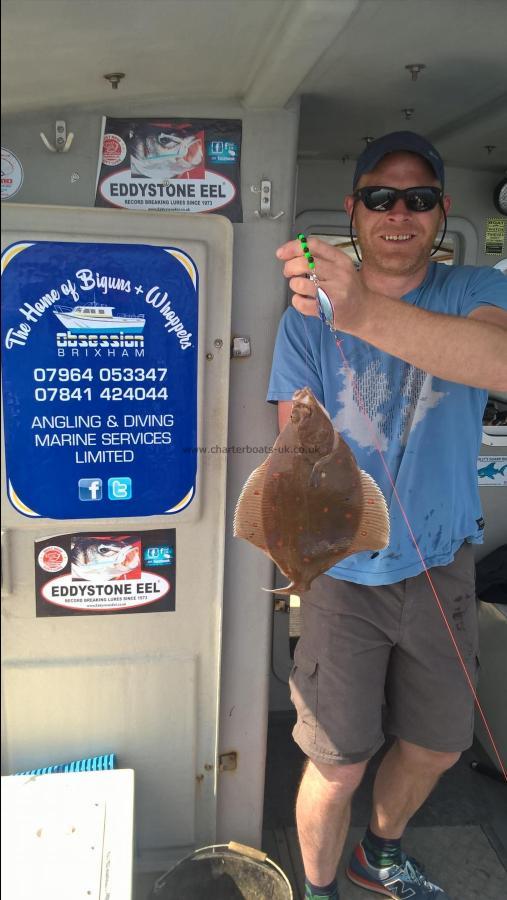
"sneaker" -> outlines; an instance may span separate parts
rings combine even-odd
[[[397,900],[452,900],[441,888],[427,880],[422,869],[415,859],[403,854],[403,862],[401,866],[395,865],[385,868],[376,868],[368,862],[361,842],[353,852],[346,873],[351,881],[364,889],[372,891]]]

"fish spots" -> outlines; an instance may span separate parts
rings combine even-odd
[[[365,549],[374,550],[388,542],[388,513],[380,491],[371,477],[359,470],[352,451],[334,430],[329,416],[307,387],[293,395],[293,412],[303,405],[308,408],[303,416],[293,416],[277,439],[269,458],[252,473],[242,492],[235,511],[234,536],[249,540],[268,555],[291,581],[290,592],[301,593],[318,576],[352,552],[361,527]],[[286,447],[299,451],[281,458],[279,451]],[[371,522],[363,518],[367,502],[371,508],[376,503],[375,510],[369,510]]]

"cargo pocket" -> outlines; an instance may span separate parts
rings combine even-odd
[[[311,728],[315,739],[317,726],[318,704],[318,662],[301,650],[298,642],[294,657],[294,664],[289,681],[292,701],[296,709],[299,721]]]

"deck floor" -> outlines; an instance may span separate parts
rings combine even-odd
[[[431,826],[416,828],[408,828],[404,840],[404,848],[411,854],[425,861],[426,871],[433,881],[443,887],[453,900],[500,900],[507,895],[507,874],[481,826]],[[304,900],[304,874],[295,827],[266,831],[264,835],[263,848],[271,859],[279,864],[291,882],[295,900]],[[343,857],[338,870],[339,895],[341,900],[372,900],[373,894],[356,886],[347,879],[344,870],[351,851],[363,834],[364,829],[355,827],[350,830]]]
[[[453,900],[502,900],[507,897],[507,786],[472,770],[470,763],[474,760],[491,763],[480,744],[476,743],[440,781],[430,798],[413,818],[404,838],[403,847],[422,862],[429,878],[444,888]],[[263,849],[285,872],[291,883],[295,900],[304,898],[304,875],[295,826],[294,803],[305,759],[290,735],[295,718],[292,713],[271,713],[269,722],[264,814]],[[338,873],[341,900],[369,900],[376,895],[358,888],[345,877],[344,868],[353,847],[362,836],[369,819],[372,787],[375,773],[385,751],[384,746],[371,762],[364,779],[353,800],[351,827]],[[158,873],[137,875],[135,882],[134,900],[146,900]]]
[[[507,786],[473,770],[469,764],[474,760],[491,763],[477,742],[440,781],[433,793],[412,820],[403,841],[404,849],[423,863],[429,878],[446,889],[452,900],[501,900],[507,896]],[[290,736],[295,716],[290,713],[272,713],[270,717],[266,778],[263,847],[270,857],[282,867],[292,884],[295,900],[302,900],[304,876],[294,819],[294,801],[305,758]],[[375,895],[352,884],[345,876],[344,869],[351,851],[363,834],[369,820],[372,788],[376,771],[386,750],[387,744],[372,760],[362,783],[353,800],[351,828],[338,872],[341,900],[367,900]]]

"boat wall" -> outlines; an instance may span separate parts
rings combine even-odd
[[[216,117],[242,119],[243,139],[241,164],[243,223],[234,225],[231,334],[250,337],[252,353],[248,358],[230,360],[228,452],[226,456],[227,490],[225,527],[220,517],[205,539],[211,544],[202,555],[203,566],[210,550],[220,554],[224,543],[224,573],[220,719],[217,754],[236,753],[237,769],[209,775],[199,767],[194,776],[217,781],[216,822],[204,817],[205,826],[192,838],[191,829],[182,829],[179,845],[233,839],[259,847],[262,820],[273,597],[261,589],[273,585],[274,567],[257,549],[232,537],[232,514],[243,483],[261,458],[244,448],[270,445],[276,434],[276,409],[265,401],[276,327],[287,300],[285,283],[274,255],[277,246],[290,236],[294,196],[296,147],[299,110],[297,103],[284,110],[253,112],[232,104],[122,104],[116,101],[112,106],[85,110],[59,109],[4,119],[3,142],[23,163],[25,178],[21,191],[9,202],[77,207],[93,207],[102,115]],[[56,118],[64,118],[75,137],[69,154],[51,154],[42,146],[38,132],[47,132]],[[284,212],[276,221],[258,218],[259,196],[249,188],[259,189],[261,178],[273,181],[273,213]],[[24,616],[33,617],[33,576],[28,567],[16,588],[23,593]],[[158,694],[153,701],[153,712],[171,702],[164,674],[150,686]],[[61,761],[47,756],[51,749],[51,741],[33,747],[29,767]],[[178,553],[187,555],[186,566],[201,566],[200,545],[192,546],[190,538]],[[89,618],[84,627],[96,633],[97,653],[108,652],[102,638],[99,618]],[[144,739],[132,736],[135,723],[129,722],[119,741],[128,760],[129,734],[138,748]],[[177,583],[181,615],[185,615],[185,600],[194,589],[191,581]],[[147,637],[160,627],[157,614],[138,618]],[[71,729],[86,734],[88,717],[86,702]],[[188,626],[199,630],[199,617],[195,604],[188,604]],[[172,848],[177,842],[178,806],[169,812],[172,817]],[[196,705],[192,713],[198,721],[209,713]],[[130,695],[119,688],[117,702],[128,704]],[[143,778],[143,765],[134,765],[138,787]],[[171,745],[159,747],[161,759],[171,753]],[[196,605],[211,602],[204,592]],[[212,409],[203,409],[203,417],[216,415]],[[205,678],[198,667],[190,677]],[[162,841],[159,835],[151,841],[151,849]],[[100,747],[96,751],[117,750],[116,746]],[[119,634],[115,641],[116,649],[122,644]],[[156,220],[165,214],[149,213]],[[224,353],[228,352],[226,335]]]

